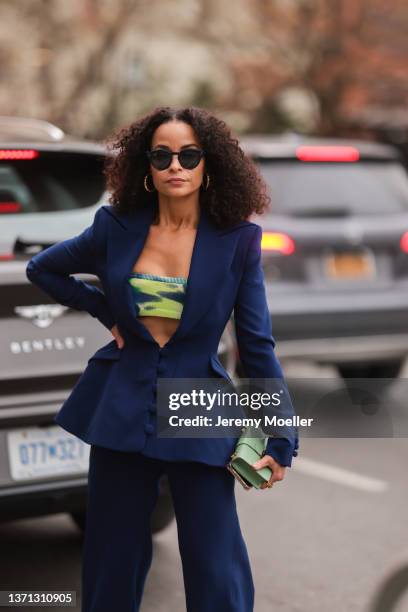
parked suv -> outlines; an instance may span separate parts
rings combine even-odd
[[[408,353],[408,175],[396,148],[384,144],[352,140],[285,135],[280,137],[269,137],[253,135],[242,138],[242,145],[257,163],[269,187],[271,198],[271,212],[252,219],[263,227],[262,251],[267,293],[279,357],[311,360],[316,363],[335,365],[342,377],[397,377]]]
[[[87,364],[90,355],[112,338],[109,331],[87,313],[70,309],[57,303],[26,279],[26,263],[37,251],[78,234],[91,223],[97,207],[108,203],[102,171],[104,158],[107,153],[102,144],[76,139],[66,135],[57,127],[47,122],[22,118],[0,117],[0,331],[2,340],[0,351],[0,521],[63,512],[70,512],[78,525],[84,527],[89,446],[54,423],[53,418]],[[161,493],[152,521],[154,532],[163,527],[174,517],[167,477],[161,479]],[[235,369],[235,353],[232,343],[231,328],[228,324],[221,341],[219,351],[221,360],[231,375]],[[83,273],[77,277],[101,288],[98,278]]]

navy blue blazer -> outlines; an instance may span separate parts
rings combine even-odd
[[[155,456],[173,460],[194,460],[216,465],[226,465],[238,438],[157,438],[154,434],[153,415],[155,408],[158,377],[203,378],[220,377],[231,380],[217,355],[220,338],[233,311],[240,358],[247,378],[283,378],[283,372],[274,351],[275,344],[266,297],[261,259],[262,227],[253,222],[243,221],[227,229],[218,229],[202,206],[193,250],[183,311],[177,329],[162,349],[137,315],[138,309],[127,278],[141,253],[158,206],[157,202],[153,205],[140,207],[127,214],[119,214],[110,205],[103,205],[97,210],[92,224],[76,237],[57,243],[34,256],[25,268],[28,279],[42,289],[57,302],[77,310],[87,311],[109,329],[117,324],[126,344],[119,350],[115,338],[95,352],[54,419],[62,427],[87,443],[125,451],[154,451]],[[284,466],[290,466],[298,445],[297,428],[291,438],[269,437],[266,452]],[[70,275],[77,273],[89,273],[99,277],[103,291]]]

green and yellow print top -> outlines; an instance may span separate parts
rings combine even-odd
[[[184,304],[187,279],[183,277],[171,277],[142,273],[131,273],[128,280],[133,290],[135,301],[139,309],[138,316],[159,316],[177,319],[180,319]]]

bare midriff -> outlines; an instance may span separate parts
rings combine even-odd
[[[175,232],[159,231],[155,225],[151,225],[143,250],[133,268],[132,272],[148,273],[162,276],[181,277],[188,278],[197,229],[185,229]],[[162,347],[170,340],[179,325],[181,320],[167,317],[142,315],[138,318],[146,327],[156,342]]]
[[[166,317],[154,316],[147,316],[145,315],[140,317],[140,321],[144,324],[157,343],[162,347],[168,342],[175,332],[179,324],[179,320]]]

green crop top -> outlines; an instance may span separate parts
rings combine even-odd
[[[131,273],[128,280],[133,290],[135,301],[139,309],[138,316],[159,316],[180,319],[184,304],[187,279],[183,277],[170,277],[141,273]]]

